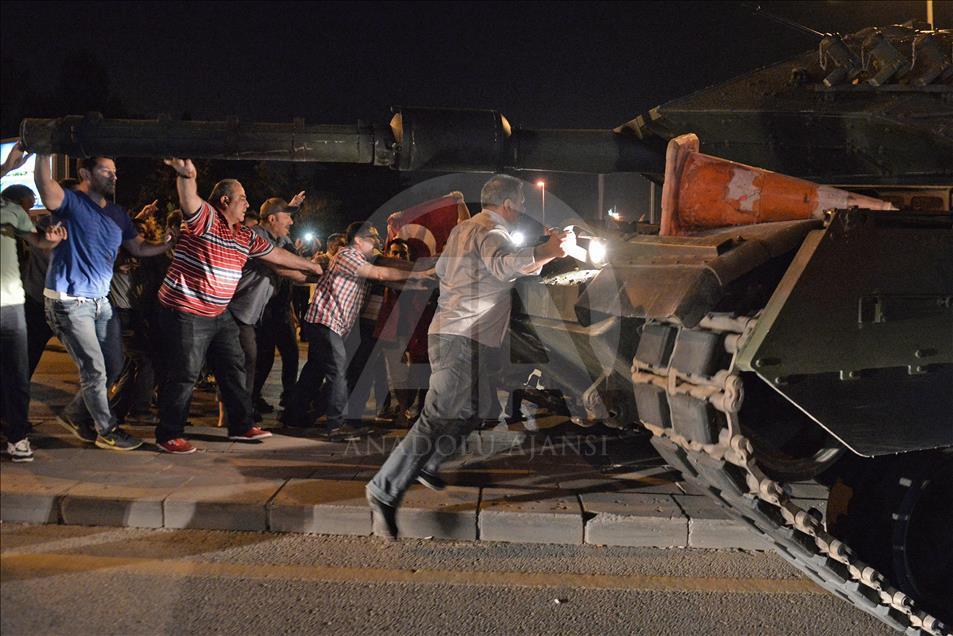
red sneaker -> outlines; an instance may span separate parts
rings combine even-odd
[[[176,438],[157,444],[162,451],[173,454],[189,454],[195,452],[197,449],[186,440],[182,438]]]
[[[257,426],[253,426],[241,434],[229,434],[228,439],[238,441],[252,441],[272,437],[272,433],[264,430]]]

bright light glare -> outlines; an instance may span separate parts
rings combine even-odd
[[[603,241],[596,239],[592,239],[589,246],[589,256],[593,264],[597,265],[601,265],[606,262],[607,250],[607,246]]]
[[[309,232],[304,235],[304,237],[305,241],[309,241],[307,242],[313,241],[315,237],[314,233],[310,232]]]
[[[541,180],[540,180],[536,182],[536,186],[539,188],[545,188],[545,181]]]
[[[520,231],[515,231],[511,236],[511,240],[514,245],[521,246],[525,243],[525,237],[524,233]]]
[[[618,213],[615,209],[616,208],[612,208],[608,210],[608,216],[613,219],[615,220],[619,220],[621,218],[621,214]]]

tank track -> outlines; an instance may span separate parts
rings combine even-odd
[[[756,324],[756,317],[727,314],[710,314],[693,330],[658,321],[648,321],[631,369],[642,424],[653,434],[652,443],[661,456],[688,480],[716,501],[727,513],[773,544],[780,556],[807,575],[816,584],[900,632],[912,635],[951,636],[950,626],[918,608],[910,597],[895,587],[884,575],[860,560],[851,548],[825,530],[819,510],[803,509],[792,501],[790,485],[769,478],[760,467],[752,443],[741,432],[738,415],[744,398],[742,379],[735,365],[737,354]]]

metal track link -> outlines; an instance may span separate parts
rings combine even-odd
[[[821,587],[897,630],[912,635],[953,636],[949,626],[916,607],[912,599],[892,585],[885,576],[859,559],[849,547],[825,530],[818,510],[804,510],[791,500],[789,486],[771,479],[760,469],[751,442],[741,434],[738,417],[743,397],[740,374],[735,368],[736,355],[756,323],[755,317],[738,317],[728,314],[714,314],[705,318],[693,332],[717,334],[724,347],[711,354],[711,360],[731,361],[706,377],[672,368],[673,356],[661,365],[648,364],[637,355],[632,367],[633,383],[665,387],[667,396],[693,395],[714,406],[718,426],[717,443],[701,443],[678,432],[679,423],[642,423],[653,435],[652,444],[664,459],[689,481],[705,492],[733,517],[772,543],[780,555]],[[653,323],[680,329],[677,325]]]

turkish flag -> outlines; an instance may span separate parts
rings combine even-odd
[[[469,218],[469,210],[462,199],[450,195],[425,202],[391,215],[387,222],[388,228],[387,241],[400,237],[408,243],[411,260],[430,258],[434,260],[442,251],[451,232],[459,220]],[[432,291],[404,290],[398,294],[388,287],[375,330],[375,337],[384,341],[400,343],[401,348],[405,347],[414,362],[425,362],[427,358],[427,332],[435,310]]]
[[[433,257],[441,253],[451,232],[461,215],[461,206],[465,217],[469,216],[465,203],[449,195],[413,206],[391,216],[388,220],[388,241],[398,237],[408,242],[411,260],[415,260],[420,257]]]

